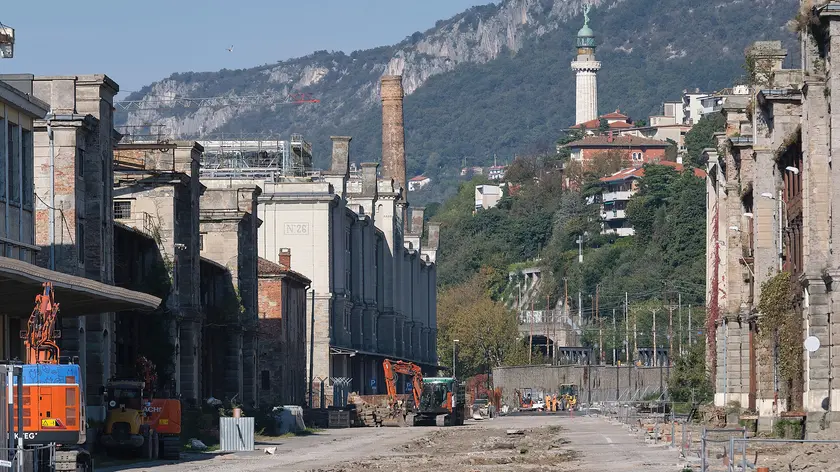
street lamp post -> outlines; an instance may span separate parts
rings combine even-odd
[[[453,339],[453,356],[452,361],[453,359],[452,366],[452,375],[454,379],[456,376],[456,367],[455,369],[456,363],[456,347],[459,342],[459,340],[457,339]]]

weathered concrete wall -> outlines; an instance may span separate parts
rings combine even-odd
[[[50,187],[49,144],[46,122],[39,122],[36,130],[34,164],[36,169],[35,192],[47,203],[55,196],[56,207],[62,209],[54,224],[56,241],[49,241],[49,209],[41,201],[36,208],[36,243],[46,247],[56,243],[55,268],[59,271],[110,284],[114,283],[114,238],[112,204],[113,150],[115,139],[112,104],[119,86],[104,74],[93,75],[33,78],[32,87],[34,95],[51,104],[52,112],[63,115],[49,121],[55,128],[54,138],[55,156],[55,188]],[[93,418],[105,417],[99,388],[112,376],[116,363],[113,313],[93,314],[86,317],[62,321],[64,335],[60,341],[64,354],[79,357],[87,386],[88,415]],[[46,249],[39,258],[39,265],[48,266],[50,251]]]
[[[636,400],[652,394],[657,394],[667,388],[668,367],[602,366],[553,366],[538,365],[532,366],[499,367],[493,369],[493,387],[502,389],[502,403],[511,406],[516,406],[516,391],[522,392],[528,388],[550,394],[557,393],[561,384],[573,384],[578,386],[580,403],[622,400]]]

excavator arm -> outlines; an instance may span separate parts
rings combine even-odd
[[[396,389],[397,375],[402,374],[412,376],[412,390],[415,408],[419,408],[421,395],[423,386],[423,378],[422,371],[420,367],[412,363],[400,361],[393,361],[386,359],[383,362],[384,375],[390,404],[392,409],[396,402]]]
[[[59,364],[60,350],[54,339],[60,338],[60,331],[55,330],[55,325],[60,304],[55,303],[53,286],[51,282],[45,282],[43,294],[36,295],[34,308],[29,318],[26,331],[21,331],[20,335],[24,342],[27,354],[26,363],[31,364],[45,363],[50,364]]]

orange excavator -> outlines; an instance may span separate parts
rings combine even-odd
[[[389,405],[391,408],[391,416],[388,420],[397,420],[398,425],[402,426],[406,424],[405,419],[409,409],[400,405],[397,399],[397,375],[402,374],[411,377],[413,404],[410,408],[412,412],[419,408],[420,404],[420,399],[423,389],[423,377],[421,368],[413,363],[401,361],[393,361],[386,359],[383,362],[384,374],[388,397]]]
[[[57,446],[54,458],[56,470],[93,471],[93,462],[89,453],[79,446],[86,441],[86,419],[84,387],[80,365],[60,359],[60,350],[55,340],[61,336],[55,327],[60,305],[55,302],[55,293],[51,282],[44,282],[43,293],[35,296],[35,305],[28,321],[26,330],[19,333],[24,343],[26,358],[22,368],[22,388],[20,392],[18,386],[13,387],[14,402],[21,401],[23,408],[15,405],[15,422],[20,415],[24,447],[40,446],[53,444]]]

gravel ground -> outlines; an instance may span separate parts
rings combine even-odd
[[[420,471],[446,470],[452,472],[493,471],[577,471],[586,472],[617,471],[677,472],[681,470],[676,451],[647,445],[636,435],[601,418],[589,417],[570,418],[564,415],[535,415],[529,416],[503,417],[479,422],[469,421],[462,427],[353,428],[329,430],[309,436],[284,439],[276,442],[258,444],[259,452],[231,454],[202,454],[186,456],[180,463],[148,463],[110,468],[96,468],[98,472],[124,470],[162,472],[199,472],[234,471],[238,472],[283,471],[307,472]],[[261,451],[266,447],[277,447],[274,455]],[[520,430],[522,434],[507,434],[508,429]]]

